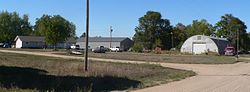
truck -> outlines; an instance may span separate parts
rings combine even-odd
[[[91,50],[95,53],[105,53],[106,51],[105,47],[103,46],[99,46],[101,47],[97,47],[94,49]]]
[[[231,46],[227,46],[224,51],[225,51],[224,55],[229,56],[234,56],[235,54],[235,48]]]

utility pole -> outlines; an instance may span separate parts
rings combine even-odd
[[[173,37],[174,39],[173,34],[173,32],[171,32],[172,45],[172,48],[174,48],[174,42],[172,41],[174,41]]]
[[[113,31],[112,26],[110,26],[110,48],[112,48],[112,33]]]
[[[237,53],[236,60],[237,62],[239,59],[239,29],[237,29],[237,50],[236,55]]]
[[[89,31],[89,0],[86,0],[86,30],[85,43],[85,54],[84,52],[85,60],[85,71],[88,71],[88,45]]]

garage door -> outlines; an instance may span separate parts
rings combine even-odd
[[[207,49],[206,48],[206,44],[193,44],[193,53],[196,54],[200,54],[205,53]]]

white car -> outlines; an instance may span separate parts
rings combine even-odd
[[[74,50],[70,52],[73,54],[78,55],[82,55],[83,53],[83,51],[79,50]]]
[[[80,46],[78,45],[73,45],[69,47],[72,49],[80,49]]]
[[[113,52],[117,52],[121,51],[119,47],[113,47],[109,49],[111,50],[109,51]]]

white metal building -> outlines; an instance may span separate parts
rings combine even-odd
[[[229,45],[229,41],[227,39],[223,38],[214,37],[201,35],[196,35],[194,36],[193,36],[187,39],[183,44],[181,48],[181,52],[183,53],[200,54],[208,52],[213,52],[223,55],[221,54],[225,54],[224,53],[225,48]]]

